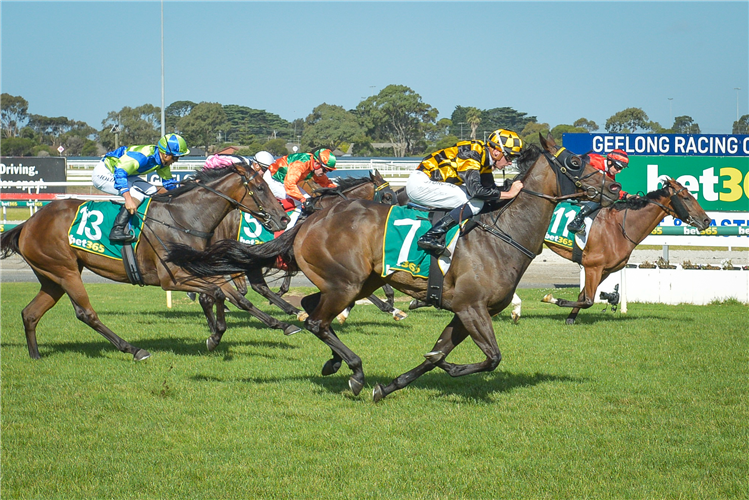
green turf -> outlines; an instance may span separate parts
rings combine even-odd
[[[628,314],[602,312],[602,304],[581,313],[575,326],[563,324],[568,311],[538,301],[549,290],[521,289],[523,319],[513,326],[507,310],[493,320],[503,360],[497,371],[454,378],[437,369],[375,405],[370,398],[373,384],[386,382],[420,363],[451,316],[448,312],[421,308],[399,323],[369,305],[358,306],[337,333],[363,360],[368,385],[357,398],[347,389],[348,369],[326,378],[319,374],[330,350],[307,331],[288,338],[233,309],[223,343],[211,354],[204,347],[208,332],[199,305],[175,292],[173,310],[165,308],[165,293],[159,289],[103,284],[86,287],[102,320],[123,338],[153,353],[151,358],[138,364],[76,319],[66,297],[42,319],[37,331],[42,360],[29,359],[19,313],[39,288],[31,284],[1,284],[2,498],[175,498],[399,498],[416,499],[747,498],[749,330],[748,306],[731,301],[708,306],[629,304]],[[447,358],[454,362],[477,362],[484,356],[469,339]],[[575,289],[554,290],[555,295],[573,299]],[[274,311],[251,293],[250,298],[267,311]]]

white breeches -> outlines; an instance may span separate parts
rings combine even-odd
[[[430,208],[451,209],[458,207],[467,203],[474,215],[478,214],[483,207],[485,201],[473,198],[469,199],[464,186],[460,186],[444,182],[439,182],[431,180],[428,175],[421,171],[415,170],[410,176],[406,184],[406,193],[413,202]]]

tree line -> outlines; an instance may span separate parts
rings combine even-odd
[[[297,145],[302,150],[324,147],[358,156],[420,157],[432,151],[453,145],[460,140],[473,139],[485,140],[488,134],[499,128],[514,130],[528,142],[537,143],[539,132],[549,132],[561,144],[563,133],[587,133],[599,131],[599,124],[582,117],[571,124],[550,125],[510,107],[481,109],[457,105],[449,118],[438,119],[438,110],[424,101],[418,93],[404,85],[389,85],[378,93],[363,100],[354,109],[348,110],[338,105],[321,103],[306,117],[288,121],[273,113],[244,106],[205,102],[176,101],[164,109],[166,132],[180,133],[192,148],[201,148],[208,154],[233,145],[239,148],[238,154],[251,155],[263,149],[277,155],[286,155],[290,145]],[[1,153],[7,156],[57,155],[60,145],[68,156],[98,156],[121,145],[155,144],[161,134],[161,108],[150,104],[109,112],[98,129],[66,117],[49,117],[28,113],[28,102],[22,97],[3,93],[0,100],[2,110]],[[611,133],[665,133],[700,134],[699,126],[690,116],[677,116],[669,129],[650,119],[642,109],[633,107],[619,111],[606,120],[605,131]],[[749,115],[745,115],[733,124],[733,134],[749,134]]]

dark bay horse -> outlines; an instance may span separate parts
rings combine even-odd
[[[580,197],[600,201],[606,207],[618,198],[620,186],[563,148],[557,148],[552,138],[540,138],[545,151],[529,144],[517,162],[525,188],[513,201],[480,216],[479,225],[459,239],[444,281],[442,307],[455,314],[422,364],[384,386],[377,384],[372,392],[375,402],[410,383],[437,366],[453,376],[495,370],[501,359],[491,318],[509,305],[518,283],[533,258],[541,251],[544,235],[556,205],[562,199]],[[303,298],[302,305],[309,314],[304,326],[330,347],[335,356],[324,365],[323,374],[334,373],[343,359],[353,372],[348,385],[357,396],[366,383],[361,359],[336,336],[330,325],[337,314],[353,301],[367,296],[385,283],[415,298],[426,299],[427,281],[405,272],[396,272],[382,277],[383,234],[390,207],[366,201],[351,201],[337,204],[312,215],[305,224],[291,229],[272,242],[252,247],[224,241],[203,252],[197,252],[183,245],[172,247],[168,259],[204,276],[250,269],[273,262],[279,254],[292,259],[321,292]],[[469,335],[487,358],[481,362],[463,365],[446,362],[446,356]]]
[[[376,169],[366,177],[342,177],[337,179],[338,188],[323,188],[311,181],[306,181],[303,187],[311,196],[313,206],[320,210],[340,201],[358,199],[373,200],[390,205],[395,197],[388,184]],[[298,320],[303,321],[307,318],[308,314],[280,297],[287,291],[292,276],[286,273],[280,294],[274,293],[267,284],[264,273],[278,268],[278,262],[268,269],[255,268],[246,274],[247,280],[254,291],[267,299],[287,314],[296,316]],[[227,295],[227,299],[238,308],[249,312],[269,327],[283,330],[288,336],[301,330],[294,325],[282,322],[259,310],[245,297],[238,299],[236,295]],[[240,211],[233,211],[217,227],[211,242],[213,243],[225,239],[237,240],[242,215]],[[212,296],[202,293],[199,299],[209,324],[215,321],[213,311],[214,302]],[[392,303],[384,302],[375,296],[369,298],[379,307],[395,316],[400,312],[399,320],[406,315],[393,307]],[[233,277],[235,285],[242,296],[248,291],[244,281],[244,273]],[[207,347],[212,351],[218,344],[220,337],[213,336]]]
[[[553,298],[552,294],[547,294],[541,301],[555,304],[561,307],[569,307],[573,308],[566,320],[566,324],[573,324],[580,310],[589,308],[594,304],[596,289],[609,275],[624,268],[636,246],[646,238],[651,232],[669,214],[703,231],[710,225],[711,220],[696,200],[686,188],[673,179],[665,178],[663,188],[648,193],[644,196],[620,202],[602,210],[593,221],[582,256],[582,262],[585,272],[585,285],[576,301]],[[554,252],[568,260],[572,260],[572,249],[546,242],[547,246]]]
[[[196,248],[205,248],[213,231],[229,212],[237,208],[254,214],[270,230],[283,230],[288,222],[288,217],[261,176],[252,170],[237,166],[197,173],[195,177],[174,190],[153,196],[135,254],[144,284],[166,289],[208,294],[223,305],[224,295],[219,285],[193,277],[181,269],[166,262],[164,243],[181,243]],[[101,321],[91,305],[81,277],[83,267],[114,281],[128,283],[129,279],[122,261],[76,249],[69,245],[68,231],[83,200],[61,200],[50,203],[25,222],[0,236],[0,259],[18,253],[33,270],[41,285],[39,293],[22,311],[28,349],[32,358],[39,359],[35,327],[46,312],[55,305],[64,294],[68,295],[74,307],[77,318],[102,335],[121,351],[132,354],[135,360],[142,360],[151,356],[148,351],[133,346],[116,335]],[[221,306],[221,314],[215,326],[222,333],[227,328]]]

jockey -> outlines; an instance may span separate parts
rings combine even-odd
[[[177,181],[172,175],[170,167],[180,157],[190,153],[185,140],[177,134],[167,134],[159,140],[158,145],[123,146],[104,155],[92,172],[92,183],[98,189],[109,194],[123,196],[125,203],[116,217],[109,239],[114,242],[127,243],[134,241],[134,236],[124,231],[131,215],[135,213],[142,200],[157,193],[158,188],[138,176],[155,171],[163,181],[162,185],[167,191],[177,187]]]
[[[253,161],[253,165],[258,166],[261,172],[267,171],[271,164],[273,164],[275,160],[274,156],[270,153],[266,151],[258,151],[254,156]]]
[[[286,208],[290,208],[297,203],[302,204],[302,214],[308,212],[304,204],[309,195],[301,191],[298,184],[309,178],[322,187],[335,188],[336,186],[325,174],[325,172],[335,170],[336,158],[330,149],[319,148],[311,153],[295,153],[276,159],[264,173],[264,178],[276,197]]]
[[[438,256],[446,252],[445,234],[455,225],[479,213],[483,207],[486,200],[509,199],[516,197],[524,185],[519,181],[515,181],[507,192],[495,184],[492,173],[493,167],[502,170],[518,157],[523,147],[523,140],[513,131],[498,129],[492,133],[486,143],[476,140],[458,142],[455,146],[438,151],[424,158],[417,168],[410,176],[406,185],[406,191],[412,202],[432,208],[447,209],[452,210],[418,240],[417,246]]]
[[[605,173],[608,178],[615,181],[615,176],[628,166],[629,161],[628,154],[623,150],[619,149],[615,149],[607,154],[605,158],[601,155],[593,153],[589,153],[585,159],[595,168]],[[567,230],[572,233],[582,233],[584,230],[584,219],[591,213],[601,207],[600,203],[593,201],[589,201],[582,204],[581,209],[574,219],[567,225]],[[628,199],[634,196],[622,190],[620,192],[619,199]]]

